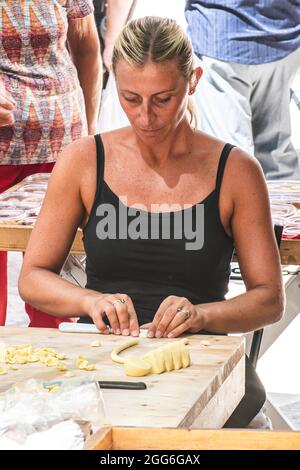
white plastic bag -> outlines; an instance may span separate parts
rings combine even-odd
[[[111,72],[105,89],[102,96],[101,105],[98,121],[97,132],[103,133],[123,127],[129,126],[129,122],[126,115],[121,107],[118,96],[115,79],[113,73]]]
[[[97,381],[83,380],[82,377],[65,381],[47,382],[42,382],[31,379],[25,382],[16,384],[0,396],[0,438],[4,438],[13,440],[22,445],[27,439],[29,435],[47,430],[54,425],[67,420],[86,421],[98,427],[107,422],[105,416],[104,403],[101,391]],[[58,390],[54,393],[48,393],[47,388],[58,384]]]

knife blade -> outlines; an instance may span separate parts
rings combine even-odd
[[[108,381],[98,381],[100,388],[107,389],[118,389],[139,390],[143,390],[147,388],[146,384],[143,382],[138,382]]]

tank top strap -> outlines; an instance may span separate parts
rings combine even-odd
[[[226,143],[222,151],[219,161],[217,172],[216,183],[215,190],[217,195],[219,195],[221,187],[224,171],[228,157],[234,145],[227,143]]]
[[[96,191],[95,200],[97,200],[101,189],[102,189],[104,177],[105,154],[104,149],[103,142],[100,134],[98,134],[94,136],[96,145],[96,150],[97,172],[97,187]]]

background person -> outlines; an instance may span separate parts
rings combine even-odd
[[[131,16],[133,10],[137,0],[93,0],[94,6],[94,14],[100,42],[103,61],[105,67],[103,79],[103,88],[105,88],[111,68],[111,64],[114,42],[122,29]]]
[[[257,1],[233,0],[225,1],[187,0],[185,13],[188,24],[188,32],[200,65],[204,71],[201,86],[195,95],[199,111],[199,125],[202,130],[237,145],[257,158],[261,164],[267,179],[300,179],[300,173],[298,155],[291,142],[290,105],[290,86],[300,64],[300,10],[299,3],[292,0],[273,0]]]

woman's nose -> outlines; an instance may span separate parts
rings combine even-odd
[[[141,106],[139,116],[141,125],[146,128],[150,126],[151,126],[152,123],[155,116],[154,115],[152,108],[150,104],[145,104]]]

